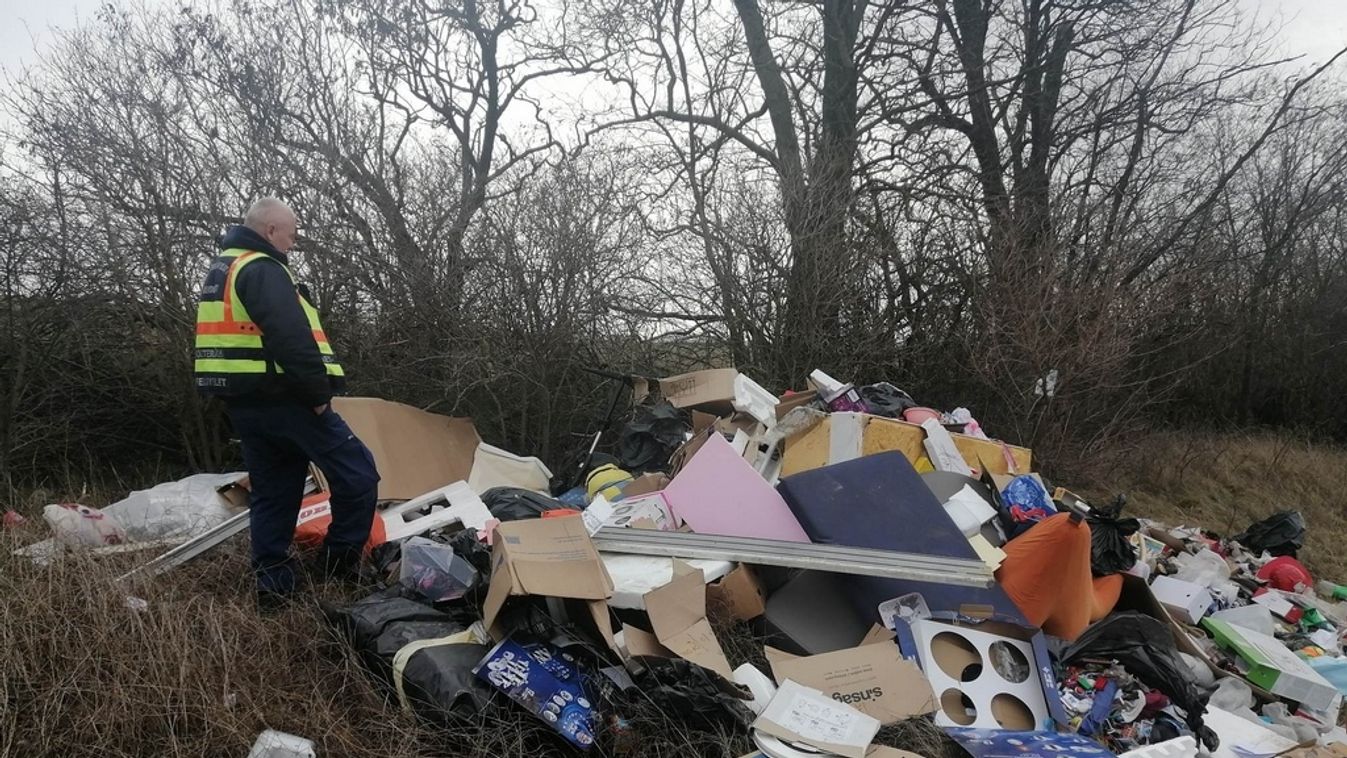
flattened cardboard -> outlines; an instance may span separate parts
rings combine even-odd
[[[819,399],[819,393],[815,390],[807,390],[782,397],[777,404],[775,410],[777,419],[781,420],[793,409],[807,405]]]
[[[714,671],[729,679],[733,678],[733,669],[728,663],[706,615],[705,579],[702,571],[679,561],[673,561],[673,581],[644,595],[645,605],[655,636],[661,644],[680,657]]]
[[[767,646],[765,652],[775,678],[779,683],[788,679],[818,690],[837,701],[850,705],[886,725],[908,718],[933,713],[937,707],[935,696],[927,679],[919,667],[904,658],[892,639],[849,649],[807,657],[797,657]]]
[[[753,728],[762,733],[792,742],[800,742],[846,758],[864,758],[880,725],[878,721],[845,704],[833,701],[820,692],[790,680],[782,682],[777,694],[754,723]]]
[[[622,498],[634,498],[654,493],[664,489],[670,482],[670,477],[663,473],[654,472],[643,474],[635,478],[622,488]]]
[[[481,441],[471,419],[450,417],[423,411],[407,405],[370,397],[342,397],[333,399],[332,406],[372,453],[381,478],[378,493],[379,500],[408,500],[458,481],[466,481],[470,477],[477,448]]]
[[[750,621],[764,614],[766,607],[766,597],[762,585],[750,567],[739,563],[728,575],[706,586],[708,608],[713,614],[722,613],[736,621]]]
[[[527,594],[586,600],[604,600],[612,595],[613,584],[579,517],[524,520],[502,523],[495,531],[491,581],[483,607],[483,621],[494,638],[503,639],[502,629],[496,628],[497,615],[509,597]]]
[[[665,378],[659,380],[660,390],[664,398],[677,408],[690,408],[722,416],[734,413],[735,380],[739,373],[735,368],[723,368],[692,372]]]

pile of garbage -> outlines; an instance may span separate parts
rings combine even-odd
[[[1337,725],[1347,681],[1347,587],[1315,579],[1297,559],[1306,528],[1298,512],[1279,512],[1231,537],[1129,517],[1123,497],[1095,506],[1033,472],[1032,451],[991,438],[965,408],[941,413],[890,384],[855,387],[815,370],[806,389],[777,397],[735,369],[717,369],[641,382],[630,421],[604,446],[599,436],[579,464],[556,476],[543,462],[484,444],[468,419],[453,419],[373,398],[340,398],[335,407],[372,450],[384,478],[369,560],[382,586],[356,603],[322,608],[402,709],[445,725],[510,708],[551,728],[558,750],[641,754],[630,723],[634,703],[648,704],[689,729],[747,734],[763,757],[832,755],[856,758],[915,755],[873,743],[882,726],[927,718],[972,756],[1347,756],[1347,732]],[[131,573],[148,576],[170,570],[246,527],[246,478],[224,474],[217,499],[202,505],[199,481],[162,485],[181,510],[137,492],[139,506],[48,508],[57,537],[33,558],[76,543],[104,544],[97,551],[168,539],[173,548]],[[321,472],[314,471],[298,527],[298,541],[317,545],[329,520]],[[717,631],[738,626],[765,643],[753,662],[732,666]]]

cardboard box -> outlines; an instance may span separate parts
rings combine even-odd
[[[775,680],[782,682],[788,679],[818,690],[835,700],[849,705],[887,725],[909,718],[929,714],[936,710],[936,700],[928,680],[916,664],[903,658],[890,633],[886,637],[854,648],[808,657],[798,657],[771,647],[765,649]]]
[[[613,584],[579,517],[514,521],[502,524],[495,530],[491,581],[483,607],[483,622],[496,640],[503,639],[505,631],[497,626],[498,616],[506,601],[513,596],[534,595],[595,601],[601,601],[613,595]],[[600,603],[606,616],[606,604]]]
[[[670,482],[669,476],[663,473],[653,472],[636,477],[623,487],[621,493],[623,498],[633,498],[654,493],[663,490]]]
[[[656,492],[648,495],[622,499],[612,504],[612,514],[605,521],[605,525],[620,527],[642,527],[668,531],[676,531],[680,524],[674,516],[663,492]]]
[[[373,454],[381,478],[378,496],[380,500],[408,500],[458,481],[467,481],[471,473],[477,448],[481,441],[471,419],[450,417],[426,412],[407,405],[369,397],[342,397],[333,399],[333,408]]]
[[[667,584],[645,594],[645,605],[655,637],[661,645],[678,656],[716,672],[728,679],[733,679],[733,670],[723,652],[706,615],[706,584],[703,572],[675,559],[673,565],[674,579]]]
[[[787,679],[753,725],[755,732],[792,743],[804,743],[829,755],[843,756],[847,758],[866,758],[870,745],[880,727],[879,721],[849,706],[832,700],[819,691]]]
[[[740,564],[719,581],[706,585],[707,601],[708,607],[713,614],[722,614],[736,621],[750,621],[765,614],[766,597],[763,587],[752,569],[748,565]]]
[[[808,405],[819,399],[819,393],[812,389],[782,397],[776,405],[776,416],[778,420],[782,419],[792,410],[796,408]]]
[[[785,440],[781,477],[885,451],[899,451],[919,470],[931,470],[930,460],[925,448],[926,432],[920,425],[866,414],[833,414],[808,430]],[[970,467],[980,470],[984,463],[992,473],[1005,474],[1009,472],[1001,442],[951,433],[956,448]],[[1030,472],[1033,452],[1026,448],[1006,445],[1017,471],[1023,473]]]
[[[1180,580],[1167,576],[1157,576],[1151,584],[1151,590],[1157,599],[1173,617],[1186,623],[1195,625],[1200,622],[1212,605],[1212,598],[1206,588],[1194,583]]]
[[[724,368],[698,371],[660,379],[659,386],[663,397],[676,407],[700,410],[720,416],[730,415],[734,412],[735,380],[739,373],[735,368]]]
[[[1338,694],[1337,688],[1275,638],[1212,618],[1202,620],[1202,626],[1209,631],[1220,645],[1238,655],[1248,666],[1245,678],[1276,695],[1299,703],[1311,709],[1321,711],[1329,708]]]

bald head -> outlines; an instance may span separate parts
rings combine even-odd
[[[273,197],[264,197],[253,201],[244,218],[244,225],[256,232],[281,252],[288,252],[293,247],[297,233],[297,219],[290,207],[283,202]]]

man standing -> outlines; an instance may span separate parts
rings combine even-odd
[[[310,460],[324,473],[330,487],[332,520],[318,563],[324,577],[355,575],[374,517],[379,477],[371,454],[330,405],[332,394],[344,389],[344,374],[332,351],[306,289],[295,281],[286,257],[297,236],[297,217],[287,205],[271,197],[253,202],[241,226],[232,226],[219,241],[220,253],[208,271],[199,299],[194,355],[196,383],[201,393],[223,397],[242,449],[251,484],[250,519],[253,569],[256,575],[259,606],[265,610],[279,606],[296,591],[297,569],[290,553]]]

